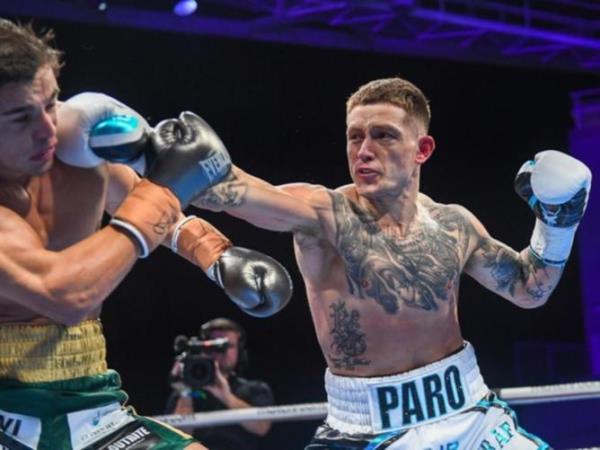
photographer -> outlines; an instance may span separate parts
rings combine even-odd
[[[273,405],[273,396],[270,388],[265,382],[257,380],[249,380],[239,377],[248,362],[246,348],[246,334],[242,327],[234,321],[224,318],[218,318],[201,325],[199,339],[194,337],[188,339],[182,336],[175,339],[175,347],[178,354],[170,376],[173,390],[167,403],[166,414],[192,414],[198,412],[266,406]],[[212,450],[257,450],[259,446],[259,438],[267,434],[271,426],[270,421],[252,421],[234,425],[193,429],[193,436]]]

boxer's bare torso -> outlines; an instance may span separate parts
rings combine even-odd
[[[67,166],[56,159],[49,171],[40,176],[35,176],[23,181],[2,181],[0,185],[0,227],[12,232],[8,234],[3,232],[3,238],[13,240],[14,250],[18,251],[21,232],[26,240],[39,239],[39,245],[47,250],[60,251],[86,238],[99,229],[105,205],[108,180],[108,173],[105,165],[94,169],[84,169]],[[16,302],[7,294],[0,298],[0,323],[48,323],[50,319],[40,315]],[[94,318],[99,315],[99,308],[87,317]],[[1,283],[10,284],[10,280],[4,279]]]
[[[457,303],[460,274],[477,238],[473,228],[455,207],[440,205],[421,195],[417,204],[417,212],[408,229],[391,225],[386,218],[378,219],[357,205],[353,189],[342,189],[344,193],[328,191],[332,204],[330,226],[326,226],[328,239],[320,239],[299,233],[295,235],[296,254],[304,280],[319,343],[331,371],[337,374],[356,376],[368,376],[400,373],[438,360],[462,347],[462,339],[457,316]]]

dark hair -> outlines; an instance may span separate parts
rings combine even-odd
[[[210,339],[210,334],[214,331],[232,331],[237,333],[239,337],[238,342],[238,360],[235,368],[235,372],[238,376],[247,368],[248,362],[248,356],[246,348],[246,332],[238,323],[230,319],[224,318],[217,318],[204,323],[200,328],[200,335],[201,339]]]
[[[348,114],[355,106],[382,103],[388,103],[402,108],[407,112],[408,116],[412,117],[423,124],[427,133],[431,116],[428,100],[420,89],[410,82],[401,78],[390,78],[374,80],[362,86],[354,93],[349,98],[346,105],[346,110]]]
[[[50,29],[36,35],[31,24],[23,25],[14,23],[4,19],[0,19],[0,87],[12,82],[29,82],[34,79],[39,69],[47,65],[53,70],[54,74],[58,77],[62,63],[61,62],[62,53],[54,48],[50,44],[54,37],[54,33]]]

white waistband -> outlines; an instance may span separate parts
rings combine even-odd
[[[465,341],[465,346],[461,351],[441,360],[414,370],[396,375],[377,377],[355,377],[337,376],[327,370],[325,376],[325,385],[328,397],[328,415],[326,421],[328,425],[340,431],[353,434],[362,433],[374,434],[384,431],[408,428],[446,418],[474,406],[489,391],[481,376],[472,345]]]

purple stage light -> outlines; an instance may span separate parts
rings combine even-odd
[[[196,11],[198,6],[196,0],[180,0],[176,2],[173,8],[174,13],[179,16],[188,16],[192,14]]]
[[[160,10],[150,7],[158,2],[137,2],[135,7],[116,1],[96,0],[102,14],[90,14],[88,1],[42,0],[0,1],[0,15],[35,17],[119,26],[321,47],[446,59],[540,68],[600,72],[600,23],[597,19],[600,8],[599,0],[440,0],[284,0],[271,1],[227,0],[227,8],[242,14],[228,14],[211,13],[201,17],[197,16],[198,0],[171,0],[171,11]],[[275,3],[274,7],[265,7],[267,3]],[[188,16],[184,21],[180,16]]]

